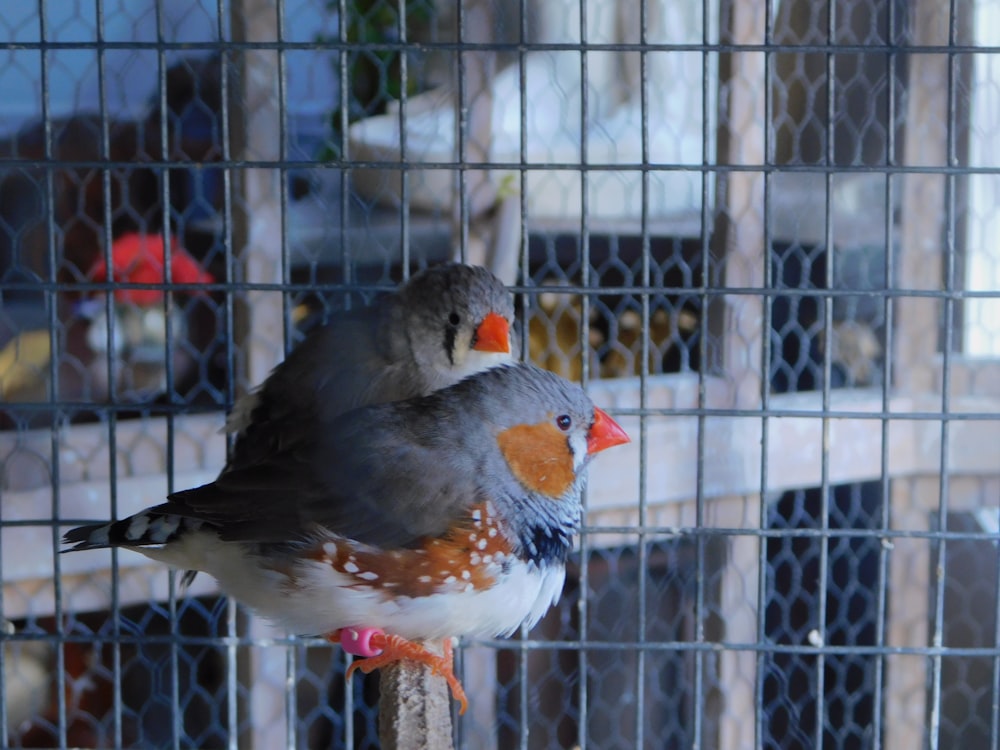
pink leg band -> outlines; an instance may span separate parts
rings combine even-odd
[[[367,658],[376,656],[382,653],[382,649],[372,647],[371,642],[372,637],[377,634],[384,634],[380,628],[343,628],[340,633],[340,642],[345,651],[353,655]]]

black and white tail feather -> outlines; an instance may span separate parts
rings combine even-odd
[[[122,520],[108,523],[91,524],[72,529],[64,534],[63,543],[75,545],[61,551],[66,552],[117,547],[138,547],[161,546],[177,540],[184,535],[202,528],[205,524],[200,520],[173,514],[167,514],[150,509]],[[182,592],[190,586],[198,572],[194,570],[186,570],[181,577],[180,588]]]
[[[204,525],[201,520],[160,512],[155,509],[149,509],[119,521],[87,525],[72,529],[64,534],[63,543],[75,545],[64,552],[115,547],[137,547],[167,544],[176,540],[186,533],[200,529]]]

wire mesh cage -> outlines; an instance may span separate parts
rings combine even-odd
[[[452,257],[491,268],[515,293],[522,357],[582,384],[632,434],[633,444],[595,462],[563,596],[536,628],[507,640],[467,640],[457,654],[471,709],[454,721],[453,742],[460,748],[918,748],[1000,746],[1000,514],[1000,282],[996,94],[1000,79],[1000,3],[880,0],[640,0],[460,0],[103,0],[75,3],[0,4],[0,579],[0,739],[5,747],[378,747],[378,674],[345,682],[346,656],[322,639],[288,637],[223,597],[207,575],[180,594],[179,577],[128,550],[59,555],[61,532],[71,524],[126,516],[178,490],[213,480],[226,461],[225,412],[320,320],[373,299],[426,266]]]

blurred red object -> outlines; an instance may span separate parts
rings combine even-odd
[[[164,244],[162,234],[129,233],[121,236],[113,242],[111,249],[113,272],[112,281],[119,282],[151,284],[162,284],[166,281],[164,271]],[[176,238],[171,237],[171,267],[173,283],[196,284],[209,284],[215,281],[214,277],[207,271],[186,251],[182,248]],[[115,300],[120,303],[133,303],[140,306],[151,306],[163,300],[163,291],[154,289],[115,289]],[[108,277],[105,259],[102,255],[92,267],[89,276],[95,281],[107,281]]]

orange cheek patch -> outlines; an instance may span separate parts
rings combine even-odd
[[[416,549],[377,550],[352,543],[348,540],[328,541],[318,546],[309,557],[313,560],[331,565],[337,572],[354,579],[354,586],[383,590],[387,595],[413,597],[429,596],[445,590],[484,590],[494,585],[495,579],[491,572],[511,554],[511,548],[483,504],[470,509],[468,516],[450,528],[442,537],[429,539]]]
[[[565,434],[548,421],[533,425],[519,425],[503,431],[497,437],[499,447],[515,477],[528,489],[554,499],[562,497],[574,481],[573,462]]]

